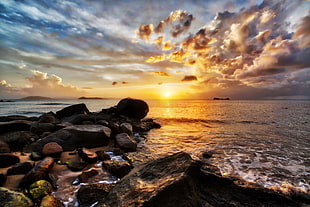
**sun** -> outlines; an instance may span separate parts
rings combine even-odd
[[[172,93],[169,91],[165,91],[163,95],[164,98],[171,98],[172,97]]]

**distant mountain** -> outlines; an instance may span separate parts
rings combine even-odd
[[[105,98],[95,97],[80,97],[77,99],[103,99]]]
[[[25,100],[50,100],[54,98],[39,96],[28,96],[20,99]]]

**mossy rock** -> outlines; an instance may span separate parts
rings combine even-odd
[[[0,206],[7,207],[31,207],[34,205],[32,201],[22,193],[14,191],[12,191],[6,188],[2,187],[0,187]]]
[[[42,198],[52,192],[52,186],[48,181],[44,180],[40,180],[30,185],[29,190],[29,192],[31,196],[34,200],[38,200]]]
[[[46,195],[45,198],[44,196],[39,207],[62,207],[62,203],[54,197],[50,195]]]

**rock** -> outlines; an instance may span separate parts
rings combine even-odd
[[[97,154],[90,151],[85,148],[79,148],[78,150],[78,154],[82,159],[84,161],[88,163],[94,163],[98,161],[98,157]]]
[[[82,185],[80,188],[77,193],[77,198],[80,205],[81,206],[94,206],[94,205],[98,200],[98,198],[104,197],[104,196],[108,194],[108,193],[114,185],[115,184],[101,183],[94,183],[96,184]]]
[[[122,99],[117,105],[117,110],[120,115],[122,115],[133,118],[141,119],[145,117],[149,111],[149,109],[148,105],[145,101],[137,99],[125,98],[126,99]]]
[[[0,187],[0,202],[1,206],[6,207],[30,207],[34,205],[32,201],[22,193],[14,191],[12,191],[6,188]]]
[[[105,120],[99,120],[95,123],[101,125],[108,127],[109,127],[109,122]]]
[[[115,138],[116,142],[120,148],[128,152],[132,152],[136,151],[137,145],[136,141],[131,137],[128,134],[124,133],[120,133],[122,134],[117,134]]]
[[[119,178],[121,178],[128,174],[131,170],[133,167],[129,163],[124,161],[107,160],[102,163],[103,168],[104,168],[110,172],[113,175]]]
[[[6,179],[6,176],[2,173],[0,171],[0,186],[1,186],[5,183]]]
[[[17,163],[12,166],[12,167],[7,170],[7,174],[8,176],[11,175],[25,174],[29,172],[33,167],[33,164],[29,162],[23,162],[21,163]]]
[[[150,207],[161,206],[169,207],[180,206],[255,206],[299,206],[295,202],[268,189],[262,188],[249,188],[236,185],[232,180],[207,172],[200,171],[201,166],[201,162],[192,160],[187,153],[181,152],[157,160],[151,161],[135,168],[126,176],[120,180],[112,190],[104,197],[100,199],[98,206],[102,207],[107,206],[146,206]]]
[[[80,124],[85,125],[91,125],[95,123],[91,121],[90,121],[84,121]]]
[[[51,123],[40,123],[38,122],[33,124],[32,123],[30,131],[36,134],[40,135],[44,133],[45,132],[53,132],[55,129],[55,124]]]
[[[44,180],[47,176],[49,172],[49,171],[54,163],[54,159],[51,157],[47,157],[43,159],[43,160],[36,164],[34,168],[25,175],[22,179],[19,185],[20,187],[24,188],[35,182],[39,180]]]
[[[94,152],[97,154],[99,160],[101,161],[110,160],[111,158],[109,154],[104,151],[98,151]]]
[[[208,159],[212,157],[213,156],[212,152],[209,152],[207,151],[202,153],[202,157]]]
[[[24,120],[15,120],[17,121],[1,122],[0,123],[0,134],[15,131],[29,131],[31,126],[33,122]]]
[[[99,174],[100,173],[96,170],[92,169],[93,170],[82,172],[77,178],[77,182],[73,183],[76,184],[83,183],[87,183],[89,179]]]
[[[82,104],[77,104],[69,106],[64,108],[59,111],[56,112],[56,114],[57,118],[62,119],[62,118],[71,116],[75,114],[85,114],[83,113],[89,114],[89,110],[88,109],[84,103],[80,103]]]
[[[30,159],[34,161],[38,161],[42,159],[42,157],[40,153],[36,152],[31,152],[30,157]]]
[[[13,155],[5,154],[0,154],[0,168],[5,168],[20,162],[20,161],[19,157]]]
[[[131,124],[129,123],[124,123],[120,124],[120,133],[125,133],[129,135],[129,136],[133,136],[133,128]]]
[[[43,146],[42,153],[44,155],[53,155],[60,154],[63,150],[62,146],[61,146],[56,142],[50,142],[48,143]]]
[[[71,171],[75,171],[74,172],[83,170],[87,165],[87,163],[83,162],[68,162],[67,164],[66,162],[68,169],[70,169]]]
[[[43,197],[39,207],[63,207],[62,203],[53,196],[49,195],[45,195],[47,196]]]
[[[108,128],[101,125],[73,125],[75,126],[70,126],[57,131],[49,135],[36,143],[40,146],[33,150],[39,150],[41,145],[41,149],[46,143],[52,142],[56,142],[63,147],[63,151],[69,151],[73,150],[77,148],[85,147],[89,148],[107,145],[109,143],[110,139],[111,130]]]
[[[83,120],[84,121],[94,120],[94,118],[86,114],[74,114],[74,115],[67,117],[66,117],[63,119],[62,120],[63,123],[70,123],[74,125],[82,124]]]
[[[42,123],[52,123],[56,121],[56,114],[53,113],[53,112],[50,112],[46,113],[42,115],[39,117],[39,121],[37,122]]]
[[[138,132],[147,132],[151,130],[152,129],[157,129],[161,128],[161,125],[155,122],[151,119],[146,119],[139,122],[134,122],[132,123],[133,129],[133,131]]]
[[[5,142],[0,140],[0,153],[9,153],[11,151],[9,145]]]
[[[38,121],[38,118],[36,117],[30,117],[18,115],[12,115],[8,116],[1,116],[0,118],[0,122],[7,122],[19,120],[34,121]]]
[[[11,150],[15,151],[19,151],[27,144],[32,143],[32,138],[36,138],[38,136],[28,131],[16,131],[14,132],[10,132],[3,134],[0,135],[0,140],[4,141],[5,142],[10,146]]]
[[[44,180],[39,180],[30,185],[29,190],[29,192],[31,196],[34,200],[39,200],[45,196],[49,194],[53,191],[53,187],[52,186],[48,181]]]

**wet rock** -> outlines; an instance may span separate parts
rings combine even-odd
[[[192,160],[189,154],[181,152],[160,159],[149,162],[135,168],[126,176],[109,192],[107,196],[101,199],[98,206],[146,206],[150,207],[154,206],[166,206],[170,207],[179,206],[271,206],[298,206],[295,202],[268,189],[238,186],[231,180],[206,171],[202,172],[200,162]]]
[[[37,122],[42,123],[52,123],[56,121],[56,114],[53,113],[53,112],[50,112],[46,113],[42,115],[39,117],[39,121]]]
[[[9,145],[5,142],[0,140],[0,153],[9,153],[11,151]]]
[[[129,135],[129,136],[133,136],[133,128],[131,124],[129,123],[124,123],[120,124],[120,133],[125,133]]]
[[[31,152],[30,157],[30,159],[34,161],[38,161],[42,159],[42,157],[40,153],[38,152]]]
[[[96,184],[82,185],[80,188],[77,193],[77,198],[80,205],[81,206],[91,206],[97,202],[99,197],[100,198],[101,198],[107,195],[108,193],[114,185],[115,184],[99,183],[94,183]]]
[[[1,206],[6,207],[30,207],[34,205],[32,201],[22,193],[14,191],[12,191],[6,188],[0,187],[0,202]]]
[[[88,163],[94,163],[98,161],[98,157],[97,154],[90,151],[85,148],[82,148],[78,149],[78,154],[82,159],[84,161]]]
[[[2,173],[0,171],[0,186],[1,186],[5,183],[6,179],[6,176]]]
[[[202,153],[202,157],[208,159],[212,157],[213,155],[213,153],[208,151]]]
[[[29,162],[23,162],[21,163],[17,163],[12,166],[12,167],[7,170],[7,174],[8,176],[11,175],[25,174],[29,172],[33,167],[33,164]]]
[[[39,145],[38,148],[43,147],[47,143],[52,142],[56,142],[63,147],[64,151],[69,151],[73,150],[77,148],[85,147],[89,148],[107,145],[109,143],[110,139],[111,130],[109,128],[99,125],[73,125],[75,126],[70,126],[57,131],[51,134],[36,143]],[[39,148],[34,150],[40,150]]]
[[[125,98],[126,99],[122,99],[117,105],[117,110],[120,115],[122,115],[133,118],[141,119],[145,117],[149,111],[149,109],[148,105],[145,101],[137,99]]]
[[[0,118],[0,122],[7,122],[19,120],[34,121],[38,121],[38,118],[36,117],[30,117],[18,115],[12,115],[8,116],[1,116]]]
[[[111,158],[109,154],[104,151],[98,151],[94,152],[97,154],[99,160],[101,161],[110,160]]]
[[[120,133],[122,134],[117,134],[115,138],[116,142],[120,148],[124,150],[124,151],[131,152],[136,151],[137,145],[136,141],[131,137],[128,134],[124,133]]]
[[[39,180],[30,185],[29,189],[29,193],[34,200],[39,200],[45,196],[49,194],[53,191],[53,187],[52,186],[48,181],[44,180]]]
[[[95,123],[101,125],[108,127],[109,127],[109,122],[105,120],[99,120]]]
[[[49,195],[45,195],[47,196],[43,197],[39,207],[63,207],[62,203],[53,196]]]
[[[110,172],[113,175],[119,178],[121,178],[128,174],[131,170],[133,167],[129,163],[124,161],[107,160],[102,163],[103,168],[104,168]]]
[[[95,118],[88,116],[90,115],[84,114],[75,114],[69,117],[64,117],[66,118],[62,119],[62,122],[65,122],[70,123],[74,125],[82,124],[83,121],[87,121],[92,120]]]
[[[11,150],[15,151],[19,151],[27,144],[32,143],[32,138],[37,138],[37,135],[34,134],[28,131],[17,131],[13,132],[10,132],[3,134],[0,135],[0,140],[4,141],[5,142],[9,145]]]
[[[28,186],[33,183],[39,180],[42,180],[46,178],[49,172],[49,171],[54,163],[54,159],[51,157],[47,157],[35,165],[36,166],[24,176],[21,181],[19,185],[23,188]]]
[[[75,171],[74,172],[83,170],[87,165],[87,163],[83,162],[68,162],[67,164],[66,162],[68,169],[70,169],[71,171]]]
[[[33,122],[29,121],[21,120],[15,120],[17,121],[1,122],[0,123],[0,134],[15,131],[29,131],[31,126]]]
[[[38,122],[33,124],[32,123],[30,131],[36,134],[40,135],[44,133],[45,132],[53,132],[55,129],[55,124],[51,123],[40,123]]]
[[[59,155],[63,150],[62,146],[61,146],[56,142],[50,142],[48,143],[43,146],[42,153],[44,155],[57,155],[57,154]]]
[[[88,109],[84,103],[80,103],[82,104],[77,104],[69,106],[64,108],[59,111],[56,112],[56,114],[57,118],[62,119],[62,118],[71,116],[75,114],[85,114],[83,113],[89,114],[89,110]]]
[[[138,132],[147,132],[151,130],[152,129],[157,129],[161,128],[161,125],[153,121],[153,119],[147,118],[149,119],[144,119],[140,122],[134,121],[136,122],[132,122],[133,127],[133,131]]]
[[[89,179],[99,174],[100,173],[96,170],[92,169],[93,170],[83,172],[78,176],[77,180],[78,181],[73,184],[86,183],[87,183]]]
[[[0,154],[0,168],[5,168],[20,162],[20,161],[19,157],[13,155],[5,154]]]

